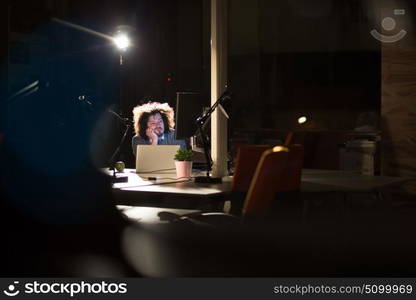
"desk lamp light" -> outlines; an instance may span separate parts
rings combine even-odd
[[[284,142],[284,146],[289,146],[293,137],[293,131],[289,131],[287,135]],[[306,116],[302,116],[297,119],[298,124],[303,124],[307,122],[308,120]]]

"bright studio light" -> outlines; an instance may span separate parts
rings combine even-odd
[[[120,33],[113,38],[113,41],[119,50],[125,51],[130,45],[130,41],[126,34]]]
[[[308,119],[304,116],[303,116],[298,119],[298,123],[301,124],[305,123],[307,120]]]

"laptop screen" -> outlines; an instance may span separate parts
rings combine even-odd
[[[176,153],[180,147],[179,145],[138,145],[136,153],[136,173],[176,173],[174,159]]]

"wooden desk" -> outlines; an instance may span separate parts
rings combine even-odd
[[[219,184],[197,184],[191,180],[176,180],[173,174],[137,174],[131,169],[127,169],[125,173],[129,178],[128,183],[118,183],[113,185],[113,189],[117,204],[122,205],[134,205],[158,207],[211,210],[219,208],[231,190],[231,181],[225,181]],[[148,180],[148,177],[157,177],[157,180]]]
[[[388,192],[388,188],[399,185],[406,181],[411,180],[410,178],[382,176],[374,176],[362,175],[355,171],[303,169],[302,172],[301,193],[302,205],[302,221],[313,220],[321,222],[330,222],[326,224],[335,224],[340,221],[351,221],[353,216],[362,216],[366,217],[373,215],[391,211],[393,200]]]
[[[177,181],[173,175],[145,174],[138,175],[131,169],[127,169],[125,173],[129,178],[129,182],[114,184],[113,188],[117,205],[145,206],[190,209],[198,209],[207,210],[218,209],[231,193],[231,176],[227,180],[219,184],[197,184],[190,180]],[[393,185],[397,185],[407,180],[407,178],[379,176],[365,176],[353,171],[303,169],[302,174],[300,192],[305,195],[304,199],[307,199],[309,193],[316,193],[339,192],[344,194],[351,193],[377,193],[382,189]],[[146,179],[150,176],[154,177],[163,176],[155,181]]]
[[[302,169],[301,190],[303,192],[357,192],[357,193],[361,192],[365,193],[372,192],[377,192],[383,189],[391,186],[398,185],[410,179],[401,177],[377,176],[362,175],[358,172],[354,171],[330,170],[306,169]]]

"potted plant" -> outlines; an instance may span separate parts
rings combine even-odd
[[[174,160],[175,158],[175,164],[176,168],[177,178],[187,178],[191,177],[192,169],[192,164],[193,154],[192,150],[184,149],[179,149],[175,155]]]

